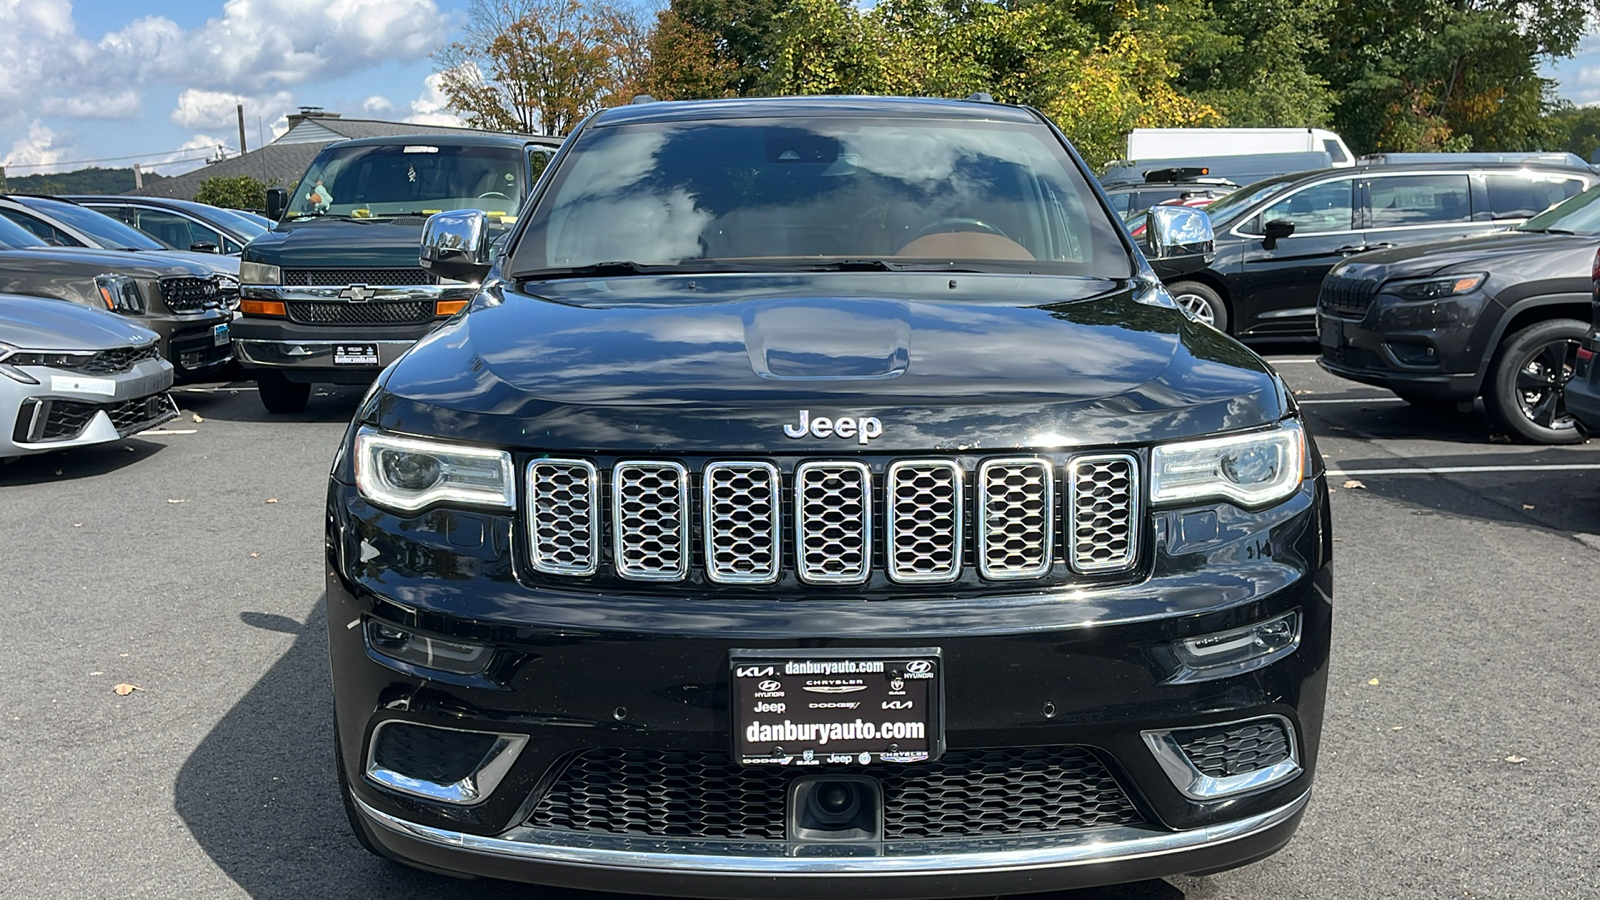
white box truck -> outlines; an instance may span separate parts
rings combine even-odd
[[[1328,130],[1312,128],[1142,128],[1133,130],[1128,134],[1126,159],[1133,160],[1180,157],[1200,157],[1274,153],[1327,152],[1334,167],[1354,166],[1354,156],[1339,135]]]

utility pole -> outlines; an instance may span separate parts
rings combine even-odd
[[[5,167],[0,164],[0,193],[6,193],[7,189],[5,173]]]
[[[134,163],[132,167],[135,180],[135,189],[140,191],[144,187],[142,170],[139,163]]]
[[[241,155],[247,151],[246,142],[246,136],[244,112],[242,104],[237,104],[236,109],[239,140],[239,150]]]

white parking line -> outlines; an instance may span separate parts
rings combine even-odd
[[[251,385],[249,386],[227,387],[180,387],[171,389],[172,392],[181,393],[216,393],[246,391],[255,391],[259,389],[255,386]]]
[[[1377,469],[1328,469],[1328,477],[1398,475],[1430,475],[1516,472],[1579,471],[1600,470],[1600,463],[1592,464],[1519,464],[1476,466],[1414,467]]]
[[[1299,405],[1330,404],[1388,403],[1401,403],[1405,402],[1401,397],[1390,397],[1321,399],[1298,399]]]
[[[1277,365],[1281,363],[1316,363],[1321,358],[1318,356],[1310,356],[1308,357],[1279,357],[1267,358],[1266,361],[1272,365]]]

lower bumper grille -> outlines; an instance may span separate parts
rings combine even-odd
[[[286,304],[290,321],[300,324],[424,324],[435,318],[435,304],[431,301],[402,301],[361,303],[298,301],[291,301]]]
[[[1286,729],[1278,720],[1259,720],[1222,727],[1175,732],[1180,747],[1198,771],[1209,777],[1221,778],[1264,769],[1291,758],[1291,743]]]
[[[228,361],[232,354],[231,342],[217,345],[209,328],[197,334],[174,338],[171,343],[171,360],[179,369],[191,371],[220,365]]]
[[[25,444],[72,440],[82,433],[98,412],[105,411],[119,436],[124,437],[154,426],[175,416],[178,412],[169,394],[161,393],[138,399],[106,404],[96,404],[62,399],[30,400],[22,404],[14,430],[14,439]]]
[[[373,286],[403,286],[434,285],[439,283],[439,278],[421,267],[409,267],[364,269],[338,268],[316,269],[283,269],[283,284],[293,286],[344,286],[358,284]]]
[[[1144,820],[1105,765],[1089,750],[1078,747],[953,751],[934,762],[851,770],[849,774],[877,776],[882,784],[885,840],[913,840],[1050,833],[1139,823]],[[719,753],[622,750],[586,750],[569,763],[536,806],[528,825],[574,831],[666,837],[773,841],[785,839],[789,783],[798,777],[819,774],[818,768],[741,767]]]

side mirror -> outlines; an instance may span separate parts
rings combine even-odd
[[[288,190],[282,187],[273,187],[266,190],[266,218],[276,222],[281,218],[288,205]]]
[[[481,282],[490,269],[491,261],[487,236],[487,214],[482,210],[469,209],[450,211],[434,214],[425,223],[422,234],[419,260],[422,267],[441,277],[460,281]]]
[[[189,248],[190,252],[216,253],[220,252],[217,244],[207,241],[199,241],[191,244]]]
[[[1214,231],[1208,215],[1200,209],[1181,206],[1154,206],[1146,212],[1145,238],[1149,245],[1152,257],[1159,259],[1210,253],[1214,250]]]
[[[1263,248],[1267,250],[1275,249],[1278,240],[1292,236],[1296,227],[1294,223],[1288,220],[1280,219],[1264,222],[1264,228]]]

